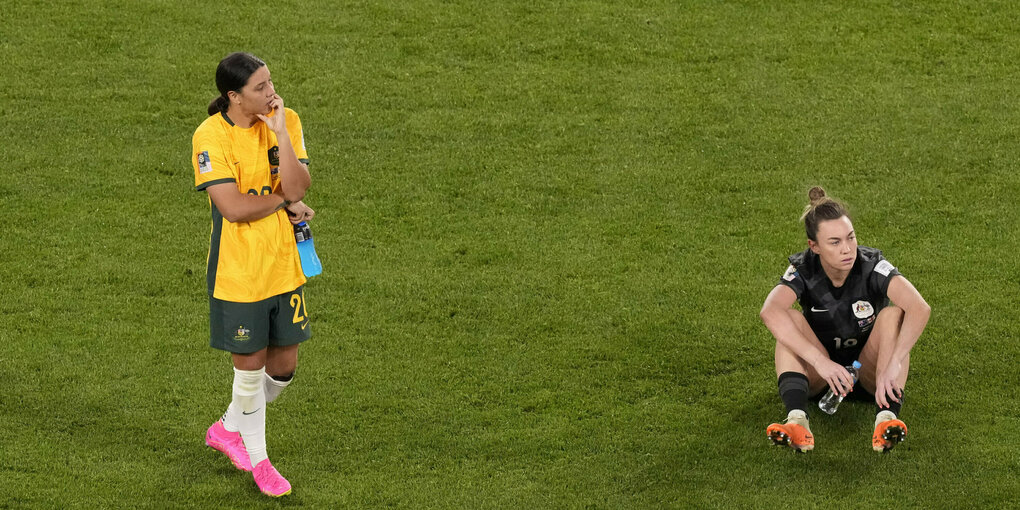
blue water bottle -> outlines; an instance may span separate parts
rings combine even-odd
[[[322,270],[322,265],[316,253],[310,227],[303,221],[293,226],[294,230],[297,248],[299,253],[302,270],[306,277],[311,277],[321,274]]]

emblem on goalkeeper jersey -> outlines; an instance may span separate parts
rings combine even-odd
[[[852,310],[855,316],[859,319],[864,319],[873,315],[874,313],[874,309],[870,302],[864,300],[855,302],[852,306]]]

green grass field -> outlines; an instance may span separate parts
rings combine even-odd
[[[5,176],[0,182],[4,218],[0,248],[0,508],[686,508],[999,508],[1017,505],[1020,475],[1018,209],[1020,134],[1020,8],[1010,2],[464,2],[224,2],[12,0],[0,7],[0,129]],[[250,50],[267,61],[280,94],[302,117],[312,163],[315,242],[327,272],[307,285],[314,339],[303,346],[296,382],[269,409],[269,453],[295,490],[284,500],[270,500],[202,440],[205,429],[226,408],[232,375],[227,355],[209,348],[204,270],[210,229],[206,195],[192,191],[191,136],[216,93],[213,78],[218,59],[235,50]],[[798,216],[815,183],[851,204],[861,243],[881,248],[933,306],[932,320],[913,352],[904,419],[911,428],[908,440],[887,456],[870,451],[873,406],[849,402],[832,418],[813,413],[817,449],[806,456],[768,446],[763,427],[785,416],[772,371],[773,340],[756,313],[805,237]]]

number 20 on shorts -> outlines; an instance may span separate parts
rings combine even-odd
[[[307,320],[308,315],[306,309],[302,291],[301,293],[295,293],[290,296],[290,304],[294,310],[293,323],[297,324]],[[307,323],[301,326],[303,330]]]

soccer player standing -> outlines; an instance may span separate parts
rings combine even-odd
[[[210,308],[210,346],[232,353],[234,372],[232,399],[223,416],[208,429],[205,443],[227,455],[238,469],[253,472],[255,482],[262,492],[275,498],[290,493],[291,485],[268,461],[265,433],[266,407],[290,382],[296,369],[298,345],[311,336],[303,289],[306,280],[301,269],[292,224],[312,219],[314,211],[300,201],[311,184],[300,119],[294,111],[284,107],[283,99],[277,94],[265,63],[249,53],[232,53],[218,64],[215,81],[220,94],[208,107],[209,116],[194,132],[192,163],[194,167],[196,190],[206,190],[210,201],[212,227],[207,273]]]
[[[767,297],[760,313],[761,318],[776,339],[775,364],[780,396],[788,411],[786,422],[767,426],[767,436],[776,444],[789,446],[800,451],[813,450],[815,440],[808,427],[807,404],[809,396],[818,395],[827,388],[844,395],[852,391],[853,376],[843,367],[860,360],[859,384],[875,398],[877,412],[871,447],[877,451],[889,450],[905,437],[908,427],[898,418],[903,400],[903,390],[908,374],[910,351],[922,333],[930,316],[930,307],[909,281],[876,249],[858,246],[856,234],[845,206],[816,186],[809,191],[810,203],[803,216],[809,249],[789,257],[790,266]],[[799,301],[802,311],[791,308],[795,301]]]

